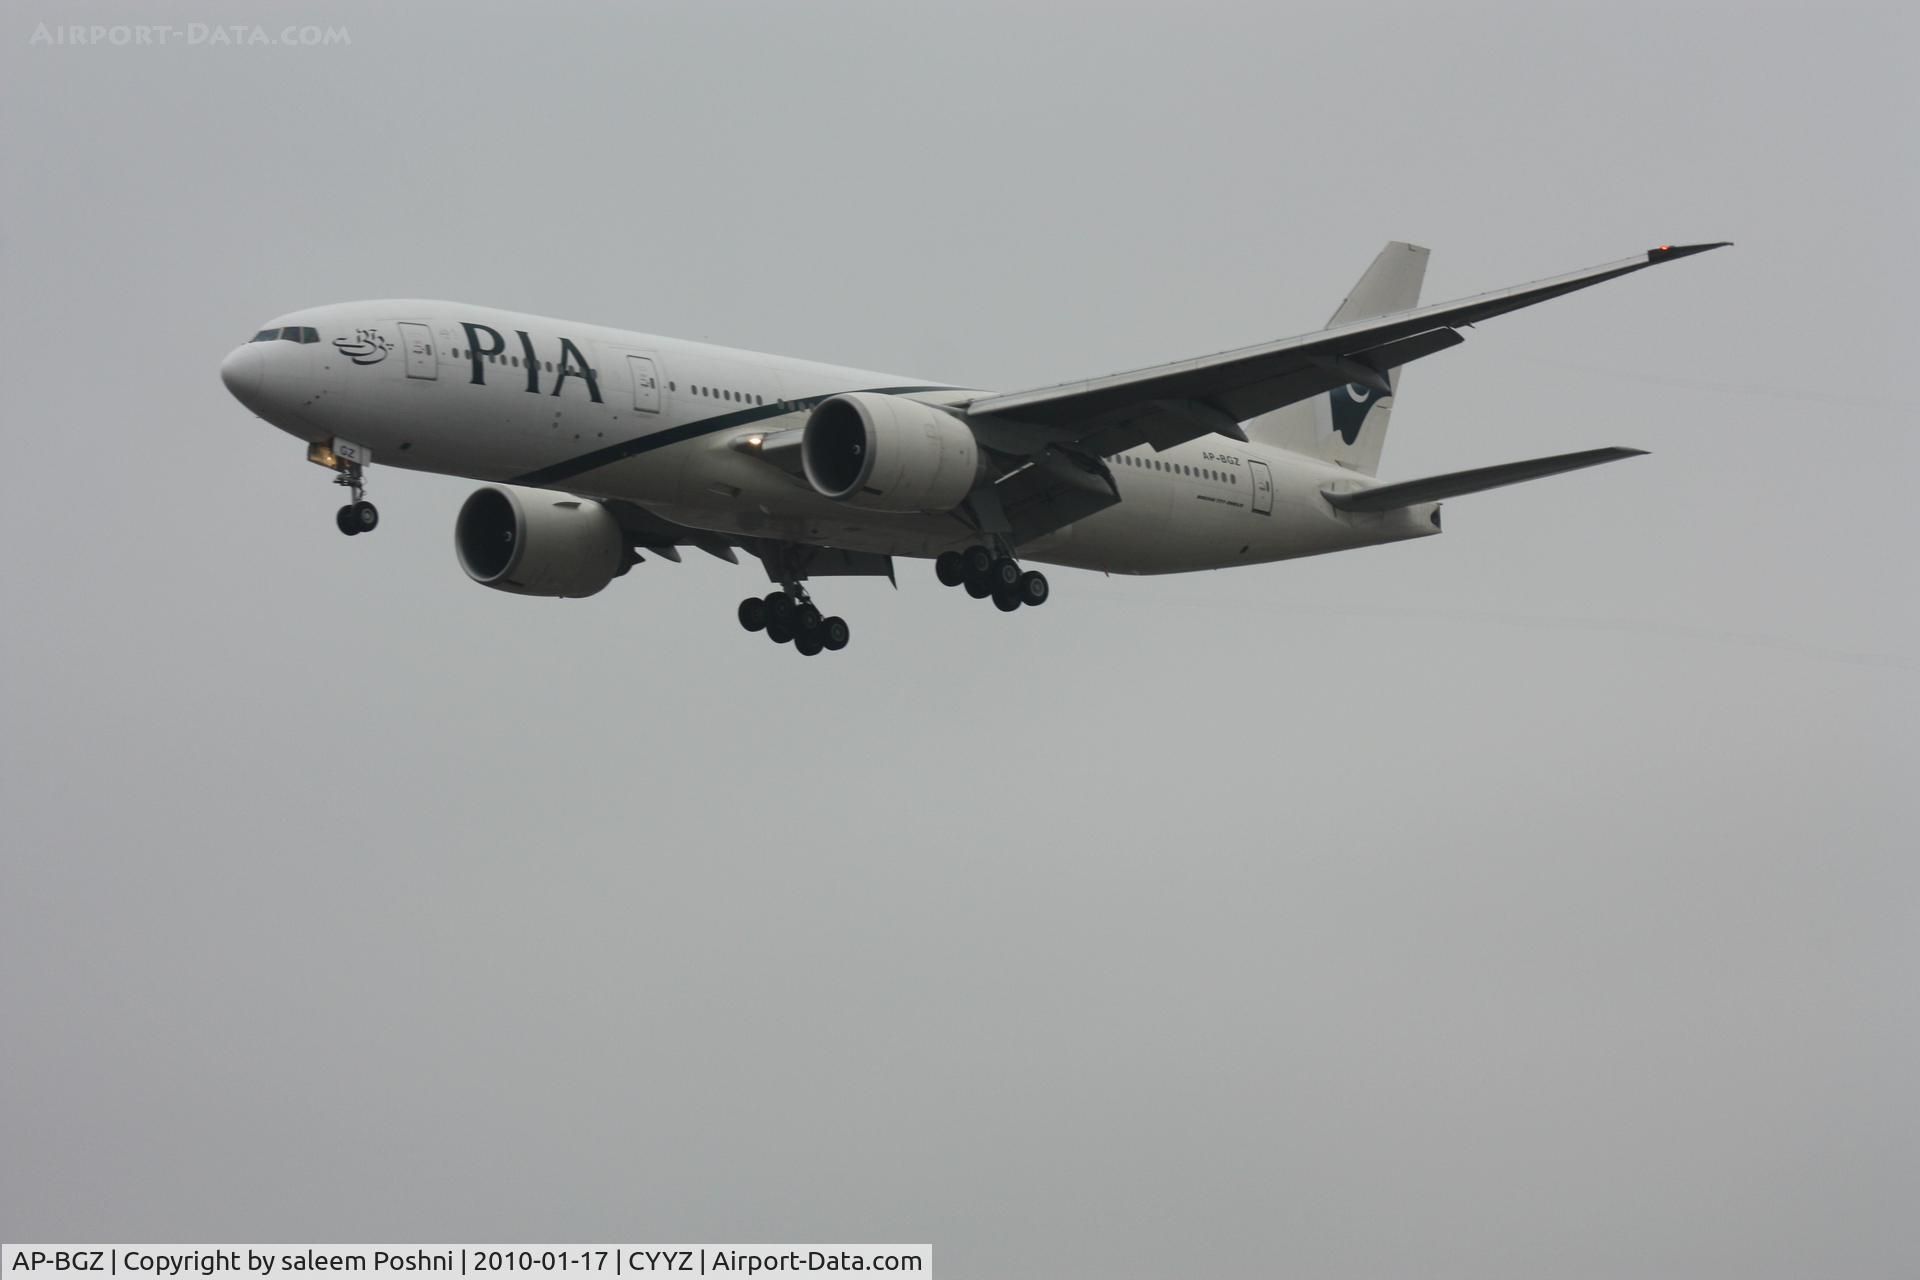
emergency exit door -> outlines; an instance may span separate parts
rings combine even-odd
[[[633,402],[635,409],[647,412],[659,412],[659,388],[657,374],[653,361],[649,357],[629,354],[627,359],[633,390]]]
[[[1252,489],[1250,510],[1255,514],[1270,515],[1272,511],[1274,491],[1273,482],[1269,466],[1265,461],[1248,459],[1248,468]]]
[[[425,323],[399,322],[399,327],[404,354],[406,374],[409,378],[437,379],[437,361],[430,329]]]

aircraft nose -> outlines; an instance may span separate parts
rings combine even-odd
[[[222,362],[220,373],[222,381],[232,395],[250,408],[257,402],[263,376],[264,357],[258,348],[258,344],[248,343],[235,348]]]

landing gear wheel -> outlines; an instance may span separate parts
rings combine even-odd
[[[1017,563],[1010,558],[1002,557],[993,561],[988,576],[991,587],[996,593],[1011,591],[1017,587],[1021,576],[1021,571]]]
[[[1014,591],[996,590],[992,597],[997,608],[1003,612],[1013,612],[1022,606],[1020,598]]]
[[[988,547],[975,545],[967,548],[960,554],[964,578],[985,578],[992,566],[994,558]]]
[[[824,649],[824,642],[819,629],[797,633],[793,642],[795,649],[803,655],[810,657],[818,654]]]
[[[765,616],[770,626],[777,622],[790,634],[796,606],[793,598],[783,591],[775,591],[768,594],[763,601]]]
[[[1038,571],[1027,571],[1020,576],[1016,590],[1016,594],[1023,605],[1038,606],[1046,603],[1050,595],[1050,588],[1046,577]]]
[[[351,504],[355,519],[358,525],[358,532],[370,532],[377,527],[379,519],[377,508],[369,501],[361,500]]]
[[[764,600],[757,597],[750,597],[741,601],[738,607],[737,614],[740,624],[747,632],[758,632],[767,628],[767,612]]]
[[[352,503],[339,508],[336,514],[336,526],[341,533],[350,536],[357,535],[361,530],[355,507]]]
[[[776,644],[784,644],[794,640],[794,633],[787,624],[769,618],[765,625],[765,635]]]
[[[810,603],[803,603],[797,607],[794,616],[794,624],[797,634],[803,636],[816,632],[823,621],[819,609]]]
[[[993,593],[993,587],[986,577],[970,575],[965,579],[965,590],[970,597],[977,599],[984,599]]]
[[[820,628],[819,634],[825,649],[836,652],[845,648],[850,639],[850,630],[846,622],[838,616],[825,618]]]
[[[961,554],[953,550],[939,554],[935,563],[936,576],[942,585],[949,587],[959,586],[964,582],[966,575]]]

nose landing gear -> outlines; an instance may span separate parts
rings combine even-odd
[[[341,474],[336,477],[335,483],[348,487],[353,499],[336,512],[336,525],[342,533],[350,536],[371,531],[377,527],[379,519],[377,508],[364,498],[363,466],[358,463],[344,463]]]
[[[943,552],[935,561],[936,576],[944,586],[964,586],[968,595],[977,599],[991,598],[1002,612],[1011,612],[1023,606],[1040,606],[1050,598],[1050,588],[1046,577],[1038,571],[1023,571],[1010,553],[998,554],[984,545],[973,545],[962,550]]]
[[[308,459],[336,472],[334,483],[349,488],[351,501],[337,510],[336,527],[344,534],[350,536],[372,531],[379,523],[378,509],[365,498],[364,468],[370,459],[370,451],[346,441],[337,439],[329,443],[314,443],[308,449]]]
[[[823,617],[799,582],[782,583],[783,588],[762,597],[750,597],[740,602],[737,613],[741,627],[750,632],[763,632],[777,644],[791,643],[803,656],[814,656],[824,651],[837,651],[845,648],[850,639],[850,629],[844,620],[836,616]]]

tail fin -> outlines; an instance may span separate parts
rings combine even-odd
[[[1367,475],[1376,475],[1393,402],[1400,385],[1400,368],[1387,371],[1389,390],[1385,395],[1360,384],[1351,384],[1250,420],[1244,427],[1251,439],[1332,462]],[[1416,308],[1430,250],[1403,242],[1390,242],[1378,255],[1330,319],[1328,327]]]

